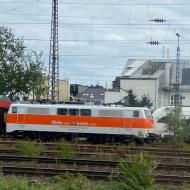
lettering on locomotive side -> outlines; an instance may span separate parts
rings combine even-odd
[[[52,120],[52,124],[55,125],[62,125],[62,121],[56,120]]]
[[[53,120],[52,119],[51,124],[56,125],[71,126],[96,126],[96,123],[89,123],[85,121],[83,122],[74,121],[70,122],[63,122],[59,120]]]

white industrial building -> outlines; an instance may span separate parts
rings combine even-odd
[[[121,74],[121,76],[117,77],[115,81],[113,81],[113,88],[105,92],[105,103],[114,103],[119,101],[123,99],[127,95],[126,91],[132,89],[139,99],[144,95],[148,95],[153,103],[153,109],[156,109],[160,107],[170,105],[174,105],[175,100],[176,78],[176,62],[174,61],[147,60],[145,59],[130,59],[125,66]],[[179,77],[180,85],[180,104],[184,106],[190,106],[190,60],[181,60],[179,68],[180,78]]]

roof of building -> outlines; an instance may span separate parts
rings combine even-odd
[[[104,98],[105,92],[105,88],[101,86],[95,85],[97,86],[92,86],[88,87],[85,91],[80,94],[79,93],[76,97],[78,98],[85,99],[100,100],[103,100]]]
[[[123,70],[121,75],[124,76],[129,77],[137,71],[141,66],[145,64],[148,60],[140,59],[135,59],[137,60],[133,59],[135,60],[129,60],[125,66],[124,70]]]

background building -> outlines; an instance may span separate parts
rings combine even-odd
[[[92,103],[98,105],[103,104],[104,102],[105,88],[101,86],[98,85],[94,86],[90,85],[92,86],[87,87],[87,89],[81,93],[76,96],[77,99],[86,103],[89,103],[87,102]]]
[[[70,84],[70,94],[71,98],[74,97],[75,97],[79,94],[80,94],[85,91],[85,90],[89,87],[78,84]]]
[[[115,81],[113,81],[113,88],[105,92],[105,103],[112,103],[117,102],[124,98],[127,94],[127,90],[132,89],[137,96],[139,98],[145,95],[149,96],[153,104],[153,110],[163,106],[170,105],[174,105],[176,98],[175,89],[176,91],[176,62],[171,60],[171,61],[156,60],[136,59],[130,59],[125,66],[121,74],[118,78],[117,76]],[[180,104],[184,106],[190,106],[190,60],[181,60],[180,63]]]

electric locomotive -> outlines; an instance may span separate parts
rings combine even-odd
[[[147,138],[149,134],[153,132],[154,127],[150,109],[142,107],[115,107],[95,106],[60,104],[55,105],[39,104],[12,104],[10,108],[7,117],[6,133],[17,133],[32,134],[37,136],[46,135],[54,136],[58,135],[59,136],[64,135],[68,137],[78,136],[79,137],[85,137],[88,139],[93,140],[91,139],[124,140],[130,137],[138,137]]]

